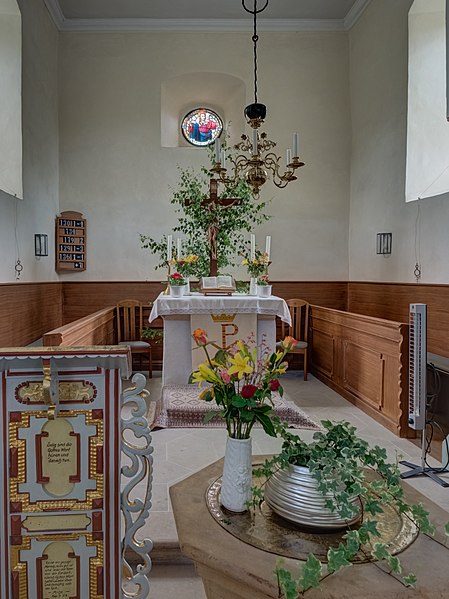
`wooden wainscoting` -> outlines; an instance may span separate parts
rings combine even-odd
[[[407,375],[408,324],[315,306],[311,306],[312,353],[312,371],[317,377],[397,435],[405,437],[414,436],[414,432],[407,425]]]
[[[62,284],[58,282],[36,283],[19,283],[0,284],[0,347],[20,347],[25,346],[42,337],[45,332],[62,325]]]
[[[286,281],[278,282],[272,282],[273,288],[273,294],[281,297],[286,300],[296,298],[303,299],[312,304],[318,305],[339,310],[347,310],[347,282],[332,281],[330,282],[321,281],[311,282],[284,282]]]
[[[348,286],[348,311],[373,316],[390,320],[409,323],[409,304],[414,303],[427,303],[427,343],[429,352],[447,357],[449,357],[449,285],[411,284],[389,283],[356,283],[350,282]]]

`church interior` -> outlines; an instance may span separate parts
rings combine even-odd
[[[222,117],[230,143],[235,144],[248,126],[242,109],[254,100],[253,22],[239,0],[156,1],[54,0],[0,0],[0,53],[9,31],[19,32],[19,76],[0,82],[0,137],[11,134],[9,109],[19,127],[18,138],[0,151],[0,349],[39,346],[113,345],[117,340],[115,304],[130,298],[142,302],[145,322],[158,295],[165,290],[166,270],[158,269],[159,257],[142,247],[141,234],[158,239],[173,234],[179,220],[171,201],[182,169],[199,170],[208,164],[207,148],[191,145],[179,129],[183,117],[195,108],[207,106]],[[444,461],[445,437],[449,432],[449,192],[425,193],[440,175],[430,174],[429,185],[417,175],[416,194],[408,182],[409,171],[421,172],[409,164],[410,64],[410,16],[414,3],[417,14],[444,10],[444,1],[434,0],[424,9],[421,0],[271,0],[258,18],[257,63],[258,99],[268,107],[263,129],[276,143],[276,154],[284,156],[295,132],[299,132],[299,157],[305,164],[295,172],[297,179],[281,189],[269,178],[259,192],[269,218],[253,231],[261,251],[268,235],[271,240],[269,273],[274,295],[286,301],[299,297],[310,304],[309,377],[304,381],[302,359],[293,360],[283,382],[288,397],[316,423],[325,419],[350,421],[367,441],[385,448],[390,461],[420,462],[421,441],[408,425],[408,356],[410,304],[427,305],[427,353],[438,374],[437,429],[428,462],[437,469]],[[153,459],[152,506],[144,532],[154,543],[149,597],[159,599],[181,595],[186,599],[236,599],[250,595],[214,595],[206,592],[192,561],[181,552],[168,488],[224,457],[226,429],[208,428],[157,428],[152,431]],[[59,215],[76,212],[87,226],[81,267],[63,270],[56,241]],[[163,344],[155,345],[147,385],[151,420],[162,392]],[[449,490],[424,476],[407,480],[408,484],[449,515]],[[272,454],[280,449],[281,441],[254,430],[253,454]],[[2,160],[15,143],[20,166]],[[379,234],[391,233],[388,253],[379,247]],[[240,264],[231,270],[235,279],[249,278]],[[339,593],[337,584],[324,597],[357,597]],[[47,248],[38,255],[36,235],[42,235]],[[2,173],[19,172],[17,187]],[[298,430],[299,436],[311,441],[313,430]],[[19,97],[10,93],[11,84],[20,81]],[[423,166],[439,162],[420,154]],[[421,597],[440,597],[427,587]],[[1,23],[13,14],[14,27]],[[449,131],[444,104],[441,116]],[[151,326],[164,327],[160,316]],[[448,470],[441,477],[449,482]]]

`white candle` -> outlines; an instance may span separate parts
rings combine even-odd
[[[267,255],[268,262],[270,259],[271,241],[271,236],[266,236],[266,241],[265,252]]]
[[[255,259],[255,236],[256,235],[252,234],[250,236],[250,259],[253,260]]]
[[[167,261],[170,261],[172,258],[172,235],[167,235]]]
[[[179,238],[177,238],[177,258],[179,259],[181,256],[181,239]]]
[[[295,132],[293,134],[293,157],[298,157],[299,155],[299,147],[298,134],[299,133]]]
[[[291,162],[291,149],[287,149],[286,154],[286,161],[287,167]]]
[[[257,155],[258,151],[257,132],[257,129],[253,129],[252,138],[252,153],[253,155]]]
[[[225,151],[223,148],[221,151],[221,166],[224,168],[226,168],[226,156]]]
[[[220,162],[220,142],[218,138],[215,141],[215,159],[216,163]]]

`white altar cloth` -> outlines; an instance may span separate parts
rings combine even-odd
[[[178,298],[160,293],[153,305],[149,319],[150,323],[159,316],[168,316],[176,314],[207,314],[234,313],[254,313],[271,316],[277,316],[291,326],[291,316],[286,302],[281,298],[274,296],[265,298],[236,293],[231,296],[205,296],[200,293],[192,293],[191,295]]]
[[[149,319],[150,323],[159,316],[163,317],[164,325],[163,385],[186,385],[192,369],[191,355],[193,343],[191,336],[190,321],[190,314],[217,314],[226,313],[257,314],[257,342],[260,346],[263,340],[272,352],[275,348],[276,336],[276,324],[275,317],[279,316],[284,322],[291,324],[291,319],[287,304],[283,299],[275,296],[264,298],[242,294],[235,294],[231,296],[205,296],[199,293],[193,293],[189,296],[176,298],[161,294],[155,301]]]

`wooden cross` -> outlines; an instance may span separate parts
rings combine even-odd
[[[217,276],[218,272],[217,255],[217,238],[219,230],[219,221],[215,218],[210,224],[207,231],[209,244],[209,255],[210,261],[209,276]],[[241,198],[230,198],[222,199],[218,198],[218,181],[212,177],[210,180],[210,197],[205,199],[201,203],[202,206],[206,206],[211,211],[215,208],[221,206],[225,208],[231,207],[241,202]],[[186,205],[190,204],[192,200],[187,200]]]

